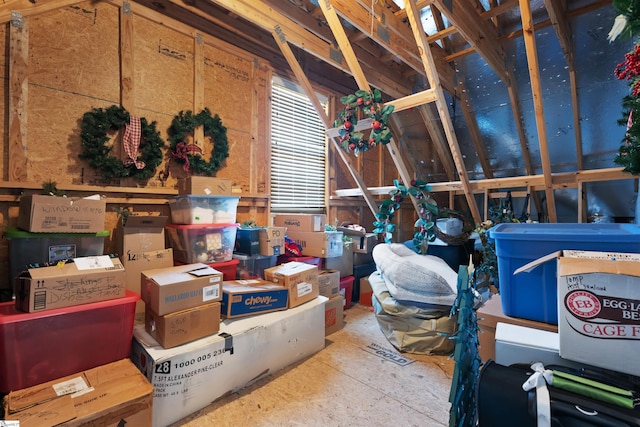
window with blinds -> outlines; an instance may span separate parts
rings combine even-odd
[[[275,78],[272,85],[271,148],[271,211],[276,212],[322,212],[325,208],[325,182],[327,149],[324,124],[316,112],[314,107],[304,92],[291,83]]]

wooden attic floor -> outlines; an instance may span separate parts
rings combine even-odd
[[[446,356],[432,356],[398,353],[382,334],[371,308],[356,303],[352,308],[345,310],[345,328],[326,337],[326,347],[311,357],[261,380],[239,391],[222,398],[203,409],[172,425],[170,427],[223,426],[319,426],[328,427],[365,426],[369,427],[394,425],[423,427],[448,426],[450,406],[448,400],[455,361]],[[408,359],[409,363],[403,366],[376,354],[373,349],[382,348],[400,358]]]

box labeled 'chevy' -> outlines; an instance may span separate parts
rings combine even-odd
[[[289,290],[282,286],[264,280],[256,279],[244,280],[227,281],[223,282],[222,312],[222,316],[228,318],[244,317],[267,312],[283,310],[287,309]]]
[[[141,297],[154,313],[161,315],[194,307],[212,302],[221,301],[221,288],[224,274],[206,264],[197,263],[182,265],[166,268],[148,270],[141,272]]]
[[[125,271],[122,264],[118,258],[111,258],[107,255],[75,258],[72,262],[62,262],[58,265],[36,268],[31,268],[19,275],[16,280],[16,308],[26,312],[35,312],[78,305],[124,297],[126,292]]]
[[[559,353],[562,358],[633,375],[640,375],[640,359],[632,356],[640,353],[640,270],[640,254],[567,250],[563,250],[547,255],[516,270],[514,274],[525,274],[539,265],[549,261],[557,263],[558,331],[560,341]]]
[[[295,307],[313,299],[319,295],[318,269],[316,265],[309,264],[301,262],[290,262],[264,270],[266,280],[283,286],[289,289],[289,308]]]

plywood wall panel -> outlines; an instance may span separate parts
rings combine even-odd
[[[135,74],[136,108],[141,110],[140,114],[146,111],[157,111],[174,117],[180,110],[193,110],[194,52],[194,41],[193,37],[156,24],[141,17],[134,16],[134,52]]]
[[[48,88],[39,86],[31,86],[29,90],[28,108],[29,112],[28,131],[28,180],[32,182],[54,181],[59,184],[97,184],[103,182],[96,170],[91,169],[85,161],[79,159],[78,155],[81,151],[80,126],[83,114],[93,108],[106,107],[112,104],[108,102],[99,101],[72,93],[52,90]]]
[[[251,111],[253,95],[252,87],[253,73],[253,62],[248,58],[243,58],[219,48],[205,45],[204,54],[205,85],[204,96],[205,104],[213,113],[217,113],[223,119],[223,123],[229,128],[242,132],[251,133]]]
[[[119,75],[119,8],[103,3],[83,3],[78,6],[66,7],[42,15],[29,18],[30,39],[29,54],[29,85],[47,87],[52,91],[64,92],[117,103],[119,99],[120,80]],[[56,103],[49,105],[51,109],[59,108],[61,104]]]

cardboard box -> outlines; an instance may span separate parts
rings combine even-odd
[[[264,280],[257,279],[225,281],[223,285],[222,310],[222,316],[229,318],[241,317],[274,311],[283,310],[288,309],[288,298],[289,292],[288,288]]]
[[[136,254],[146,252],[157,251],[165,249],[165,235],[164,228],[168,218],[167,216],[139,215],[129,215],[125,224],[120,216],[115,232],[115,251],[123,260],[128,253]]]
[[[495,337],[497,325],[499,323],[507,324],[539,330],[551,332],[557,332],[558,328],[557,325],[508,316],[503,313],[500,295],[494,295],[483,304],[477,311],[477,322],[479,330],[478,337],[479,346],[478,351],[481,360],[485,362],[491,359],[496,361],[495,346]]]
[[[4,398],[5,420],[17,421],[23,426],[45,427],[59,425],[67,427],[89,425],[111,427],[127,425],[144,427],[152,425],[153,387],[128,358],[112,363],[28,388],[11,392]]]
[[[181,265],[167,268],[148,270],[141,272],[141,296],[143,300],[150,308],[154,312],[159,315],[163,315],[174,312],[221,300],[221,290],[223,279],[222,273],[205,264],[197,263]]]
[[[266,280],[283,286],[289,289],[289,308],[295,307],[313,299],[319,295],[318,271],[318,266],[301,262],[290,262],[264,270]]]
[[[353,243],[349,241],[343,241],[343,248],[342,255],[338,257],[323,258],[322,261],[323,268],[327,270],[339,270],[341,277],[352,276],[354,273],[354,260]]]
[[[328,298],[331,298],[335,296],[340,294],[340,271],[334,270],[323,270],[319,272],[318,280],[319,286],[319,294]]]
[[[344,306],[345,304],[344,297],[339,294],[328,300],[325,304],[325,337],[343,328],[344,324]]]
[[[172,267],[174,265],[173,252],[172,248],[168,248],[161,250],[138,253],[129,252],[122,256],[121,261],[125,269],[125,281],[126,289],[134,292],[140,296],[142,292],[141,287],[142,271]],[[136,318],[140,321],[144,321],[145,303],[140,299],[136,304]]]
[[[359,290],[359,303],[366,306],[371,307],[372,305],[372,300],[373,292],[369,281],[368,276],[360,278],[360,283]]]
[[[555,252],[529,263],[514,271],[514,274],[524,274],[549,261],[557,263],[558,331],[560,339],[559,351],[562,358],[633,375],[640,376],[640,359],[631,356],[640,353],[640,303],[638,297],[640,289],[640,254],[570,250]]]
[[[378,234],[374,233],[368,233],[351,228],[347,226],[342,225],[337,228],[337,231],[343,232],[345,236],[347,236],[352,239],[354,246],[354,252],[357,253],[370,254],[372,251],[374,246],[379,243]]]
[[[259,254],[267,256],[278,256],[284,254],[285,251],[284,246],[285,241],[284,239],[287,229],[284,227],[267,227],[259,230]]]
[[[214,334],[219,331],[220,323],[221,306],[219,302],[215,302],[172,313],[161,316],[156,314],[147,306],[145,312],[145,330],[165,348],[170,348]]]
[[[303,256],[314,256],[324,258],[328,258],[341,256],[343,251],[343,233],[334,231],[312,232],[290,231],[286,235],[296,242],[302,249]]]
[[[88,233],[101,232],[105,230],[105,223],[106,201],[98,196],[90,198],[70,197],[60,197],[34,194],[20,197],[18,227],[24,230],[32,232],[64,232],[71,233],[75,232]]]
[[[274,214],[274,225],[280,227],[286,227],[288,231],[297,231],[314,232],[325,231],[326,219],[326,214]]]
[[[126,292],[125,271],[121,261],[117,258],[111,258],[107,255],[75,258],[72,262],[67,262],[54,266],[35,268],[31,268],[20,274],[16,280],[16,308],[26,312],[35,312],[124,297]]]
[[[147,377],[154,387],[153,410],[153,427],[160,427],[169,425],[205,407],[214,401],[232,391],[238,390],[258,380],[274,373],[321,350],[325,346],[324,327],[324,309],[326,298],[318,297],[314,301],[292,309],[236,319],[226,319],[220,325],[220,334],[200,339],[168,350],[157,345],[140,324],[135,327],[131,359]]]
[[[177,185],[178,195],[202,195],[206,196],[215,195],[232,195],[232,179],[201,176],[190,176],[183,179],[178,180]]]

